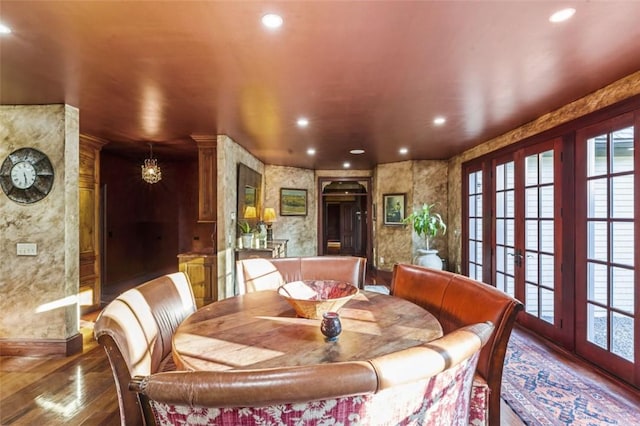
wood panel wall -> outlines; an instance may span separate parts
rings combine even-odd
[[[149,184],[141,180],[140,169],[143,159],[129,158],[104,150],[101,157],[101,179],[106,202],[104,209],[105,220],[103,290],[103,302],[125,290],[160,275],[178,271],[177,254],[192,251],[198,251],[212,246],[212,223],[198,223],[198,199],[199,178],[197,157],[175,160],[169,160],[159,156],[158,163],[162,171],[162,180],[155,184]]]

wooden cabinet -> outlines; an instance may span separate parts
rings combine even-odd
[[[179,271],[183,272],[188,276],[191,283],[197,307],[199,308],[212,302],[218,299],[216,259],[216,254],[209,254],[203,253],[192,252],[188,253],[183,253],[178,255],[179,265]]]
[[[236,260],[240,260],[252,258],[276,258],[287,257],[287,244],[288,240],[273,240],[268,242],[266,248],[260,248],[240,249],[236,250]]]
[[[99,187],[100,165],[100,151],[106,141],[81,134],[79,148],[79,185],[78,189],[79,199],[79,297],[82,314],[99,309],[101,301],[101,285],[100,240],[101,236],[100,217],[100,194]]]
[[[198,216],[198,222],[205,223],[209,223],[216,222],[217,218],[217,161],[216,136],[192,135],[192,138],[196,141],[198,146],[199,168],[199,193]]]

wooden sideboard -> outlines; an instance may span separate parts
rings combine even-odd
[[[179,271],[183,272],[189,277],[196,302],[198,308],[218,300],[217,276],[216,261],[217,255],[214,253],[190,252],[178,254],[179,267]]]
[[[288,240],[273,240],[267,242],[267,246],[263,248],[236,249],[236,260],[240,260],[252,258],[278,258],[287,257],[287,244]]]

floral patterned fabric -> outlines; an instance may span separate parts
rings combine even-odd
[[[469,425],[476,426],[489,425],[489,401],[490,391],[491,391],[486,382],[483,378],[476,374],[474,378],[471,393],[469,420]]]
[[[264,407],[210,408],[168,404],[150,401],[158,425],[195,425],[258,426],[274,426],[297,425],[312,426],[429,425],[466,426],[469,421],[469,406],[472,383],[478,356],[477,352],[473,357],[464,362],[429,379],[387,389],[377,393],[295,404],[291,403]]]

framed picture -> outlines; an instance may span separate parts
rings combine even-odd
[[[383,194],[383,205],[384,225],[403,225],[402,221],[405,217],[406,193],[399,194]]]
[[[259,220],[261,209],[261,195],[262,175],[244,164],[238,162],[237,177],[237,215],[238,223],[243,222],[248,223],[251,227],[255,227]]]
[[[280,188],[280,215],[285,216],[307,216],[307,189]]]
[[[245,188],[245,206],[249,206],[256,207],[256,188],[246,185]]]

